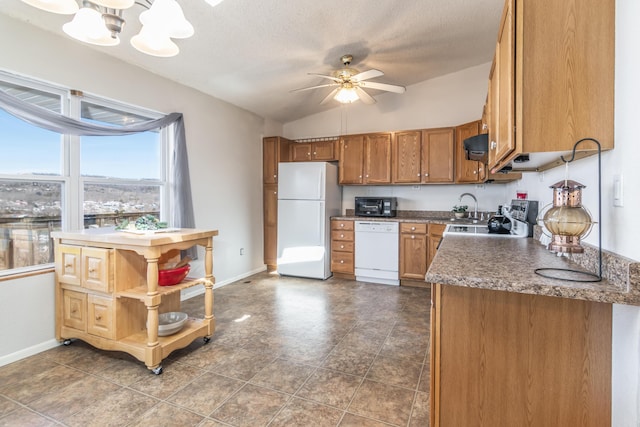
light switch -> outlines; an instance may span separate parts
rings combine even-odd
[[[623,207],[623,179],[622,175],[614,175],[613,180],[613,205],[617,207]]]

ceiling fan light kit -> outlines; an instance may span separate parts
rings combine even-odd
[[[139,19],[143,25],[139,33],[131,39],[130,43],[134,48],[143,53],[154,56],[163,57],[170,57],[179,54],[179,48],[170,38],[188,38],[194,34],[194,29],[190,22],[186,20],[181,7],[175,0],[148,0],[137,2],[133,0],[83,0],[81,9],[75,0],[22,0],[23,2],[40,9],[50,12],[62,14],[75,14],[72,21],[63,25],[63,31],[71,37],[82,42],[102,46],[114,46],[120,43],[119,35],[125,25],[125,21],[122,16],[124,10],[136,4],[148,8],[140,14]]]
[[[398,93],[404,93],[406,89],[404,86],[373,82],[365,82],[365,80],[385,75],[382,71],[376,69],[372,69],[362,72],[349,66],[353,59],[352,55],[343,55],[341,58],[344,68],[335,71],[330,75],[315,73],[309,73],[309,74],[334,81],[332,83],[319,85],[293,90],[295,92],[327,87],[335,87],[322,101],[321,105],[333,99],[341,103],[350,103],[360,100],[366,104],[373,104],[377,101],[363,89],[365,87],[373,89]]]

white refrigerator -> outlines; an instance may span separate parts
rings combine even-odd
[[[325,162],[292,162],[279,164],[278,179],[278,215],[277,238],[277,270],[279,274],[284,275],[310,278],[325,279],[331,276],[330,265],[330,218],[341,213],[342,192],[338,182],[338,170],[337,165]]]

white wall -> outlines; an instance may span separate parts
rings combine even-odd
[[[165,113],[177,111],[184,113],[195,212],[196,228],[219,229],[219,236],[214,239],[214,273],[218,283],[225,283],[263,269],[262,252],[262,137],[265,132],[265,120],[251,113],[199,92],[119,61],[74,41],[47,33],[0,14],[0,26],[3,34],[13,36],[0,38],[0,69],[31,77]],[[53,339],[53,274],[46,274],[23,279],[0,282],[0,301],[20,310],[0,310],[0,364],[12,360],[26,348],[41,345],[44,341]],[[269,120],[266,132],[281,131],[281,125]],[[201,265],[193,265],[196,273],[202,269]],[[245,256],[239,256],[241,246],[245,249]]]

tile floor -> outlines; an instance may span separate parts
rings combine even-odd
[[[80,341],[53,349],[0,368],[0,426],[255,426],[383,426],[424,427],[429,425],[429,316],[430,294],[428,289],[387,286],[335,279],[324,281],[280,277],[261,273],[242,281],[216,289],[214,308],[217,325],[212,341],[206,345],[199,339],[186,348],[175,352],[163,362],[164,373],[158,376],[151,374],[142,363],[123,353],[100,351]],[[202,297],[196,297],[183,302],[183,310],[195,317],[203,314]]]

